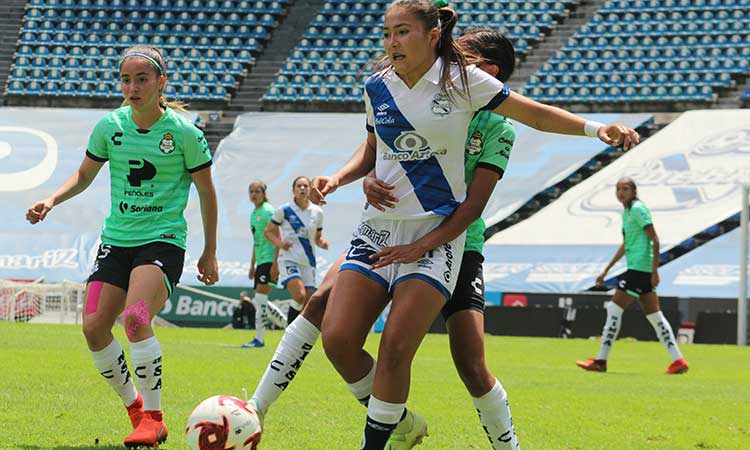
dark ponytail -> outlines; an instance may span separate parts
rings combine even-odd
[[[460,70],[460,76],[462,88],[459,92],[463,95],[468,95],[468,77],[466,69],[468,62],[461,48],[453,38],[453,30],[458,20],[458,15],[452,8],[448,7],[447,2],[443,2],[447,5],[438,9],[438,13],[440,30],[440,38],[436,48],[438,56],[442,58],[445,63],[442,68],[439,85],[443,93],[448,93],[448,88],[455,88],[451,75],[451,63],[457,64]]]
[[[495,78],[505,83],[510,77],[514,71],[515,67],[516,59],[514,47],[510,40],[501,33],[488,27],[470,27],[463,31],[462,35],[458,38],[458,42],[467,53],[469,62],[477,65],[484,63],[497,66],[499,71]]]

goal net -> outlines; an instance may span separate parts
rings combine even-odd
[[[58,283],[45,283],[28,280],[0,280],[0,321],[32,322],[47,323],[80,323],[80,314],[84,296],[85,285],[81,283],[66,281]]]

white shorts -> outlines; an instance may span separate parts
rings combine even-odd
[[[350,246],[340,270],[354,270],[378,282],[392,295],[395,286],[403,281],[414,278],[420,279],[436,288],[449,300],[455,287],[460,269],[465,240],[465,232],[453,240],[429,252],[416,262],[408,264],[393,264],[373,270],[371,266],[375,261],[368,258],[383,247],[411,244],[438,226],[445,218],[441,216],[433,216],[422,219],[401,220],[374,218],[362,222],[355,228]]]
[[[316,281],[315,268],[309,265],[299,263],[294,261],[279,259],[277,263],[279,271],[279,283],[285,288],[289,281],[295,278],[300,278],[306,288],[315,289],[316,285]]]

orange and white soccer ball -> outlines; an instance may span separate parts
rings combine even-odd
[[[248,407],[246,402],[236,397],[225,395],[217,395],[209,398],[201,402],[193,411],[188,419],[186,430],[186,437],[188,445],[191,450],[253,450],[257,449],[261,439],[262,429],[262,423],[255,411]]]

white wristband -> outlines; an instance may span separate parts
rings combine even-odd
[[[606,125],[602,123],[594,121],[586,121],[584,127],[584,132],[585,136],[590,137],[594,137],[594,138],[598,137],[598,130],[602,127]]]

